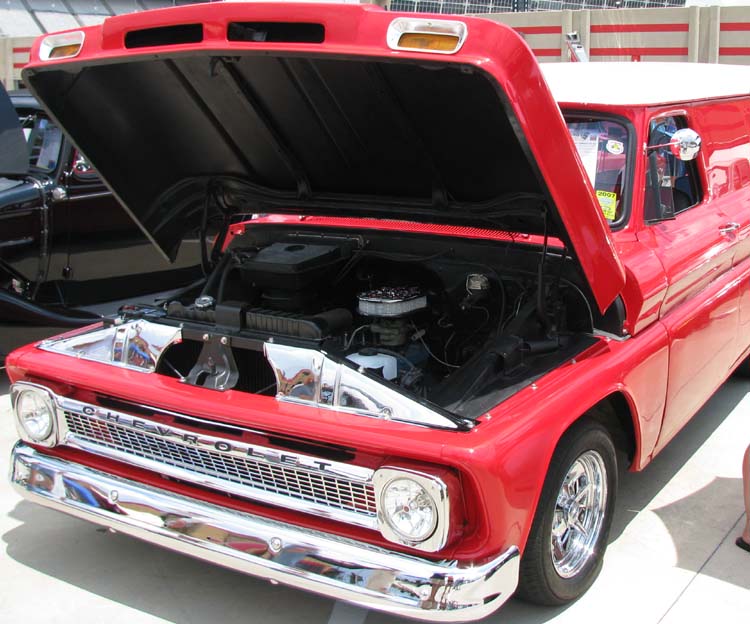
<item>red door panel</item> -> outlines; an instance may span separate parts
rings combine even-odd
[[[659,448],[693,415],[726,377],[735,358],[739,313],[739,293],[732,269],[733,256],[736,237],[723,231],[727,216],[706,204],[701,204],[678,214],[675,220],[652,225],[654,250],[664,267],[669,284],[661,312],[661,319],[668,332],[670,341],[670,355],[666,409],[659,444]]]

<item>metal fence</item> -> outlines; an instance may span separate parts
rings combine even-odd
[[[497,13],[517,10],[514,6],[518,0],[475,0],[463,2],[458,2],[454,0],[391,0],[389,8],[394,11],[418,12],[423,13],[466,14]]]
[[[479,14],[513,12],[595,9],[658,8],[685,6],[685,0],[533,0],[468,0],[464,1],[450,0],[391,0],[389,6],[390,10],[423,13],[456,14]]]
[[[149,9],[186,4],[196,2],[209,2],[213,0],[0,0],[0,36],[14,37],[35,36],[44,33],[100,23],[105,17]],[[476,14],[596,9],[615,9],[681,7],[685,5],[685,0],[361,0],[383,5],[395,11],[448,14]]]

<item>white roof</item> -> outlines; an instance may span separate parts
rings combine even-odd
[[[688,101],[750,94],[750,66],[696,63],[642,62],[571,62],[567,63],[545,63],[541,65],[544,75],[553,95],[558,102],[621,105],[647,105]]]

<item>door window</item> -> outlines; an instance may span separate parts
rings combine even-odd
[[[660,220],[667,216],[675,215],[701,202],[701,192],[697,168],[697,160],[689,161],[681,161],[673,155],[670,143],[673,135],[678,129],[687,127],[686,120],[681,117],[663,117],[652,121],[650,126],[647,155],[646,179],[645,216],[646,221]]]

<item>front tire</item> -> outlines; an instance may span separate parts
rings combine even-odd
[[[609,433],[601,424],[589,419],[583,419],[577,423],[562,437],[552,458],[520,567],[520,582],[518,596],[527,601],[545,605],[561,605],[577,599],[590,587],[600,572],[612,521],[618,477],[615,448]]]

